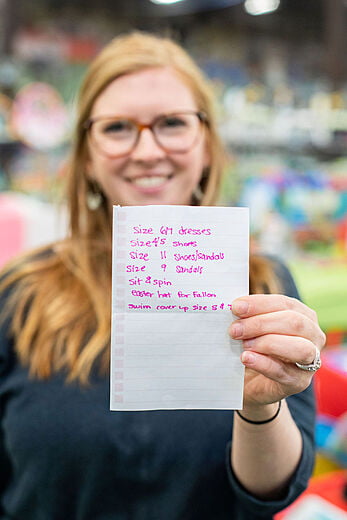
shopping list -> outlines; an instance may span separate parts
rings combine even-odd
[[[113,224],[111,371],[110,410],[127,411],[169,409],[242,409],[244,368],[240,360],[241,342],[230,338],[228,330],[233,319],[232,302],[235,298],[248,294],[249,238],[249,217],[247,208],[175,206],[114,206]]]

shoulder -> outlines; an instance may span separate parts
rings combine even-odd
[[[21,254],[15,257],[0,270],[0,297],[2,296],[3,290],[9,286],[14,290],[16,282],[32,273],[37,269],[51,263],[58,256],[56,251],[59,246],[58,244],[50,244]]]
[[[292,276],[287,266],[280,260],[277,257],[254,254],[250,256],[250,294],[261,293],[281,293],[294,298],[299,298],[299,294]]]
[[[276,257],[271,256],[267,257],[272,266],[273,269],[281,285],[282,290],[281,292],[286,295],[295,298],[300,299],[299,293],[293,277],[288,266],[286,264]]]
[[[25,288],[29,287],[32,274],[35,279],[35,274],[45,265],[49,264],[56,255],[54,247],[50,245],[33,250],[16,257],[3,267],[0,273],[0,370],[4,360],[4,356],[9,345],[13,340],[12,325],[16,314],[15,310],[19,308],[23,302],[22,298]]]
[[[4,377],[9,371],[16,359],[16,335],[14,331],[21,327],[20,319],[27,314],[34,292],[40,284],[41,277],[36,275],[49,266],[57,255],[54,244],[52,244],[22,254],[16,257],[7,264],[0,272],[0,378]]]

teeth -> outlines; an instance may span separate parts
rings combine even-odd
[[[137,178],[132,180],[133,183],[141,187],[155,187],[159,186],[163,184],[169,179],[165,176],[151,176],[149,177],[143,177]]]

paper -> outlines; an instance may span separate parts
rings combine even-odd
[[[227,331],[232,321],[231,303],[235,298],[248,294],[249,222],[248,208],[173,206],[137,206],[123,207],[115,206],[113,219],[113,264],[110,410],[201,409],[242,409],[244,369],[240,360],[241,342],[231,339]]]

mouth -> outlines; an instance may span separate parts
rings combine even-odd
[[[143,190],[150,190],[148,191],[159,189],[163,187],[174,175],[147,175],[149,176],[144,175],[144,176],[137,177],[132,179],[127,179],[128,182],[137,187]]]

